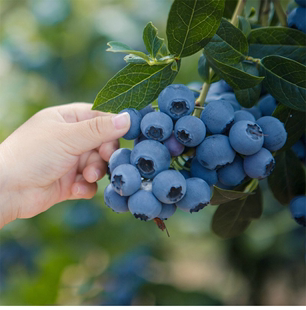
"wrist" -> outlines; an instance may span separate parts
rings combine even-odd
[[[10,164],[6,153],[6,149],[3,141],[0,145],[0,230],[4,226],[17,218],[18,208],[14,201],[16,200],[16,196],[14,192],[11,180],[10,171]]]

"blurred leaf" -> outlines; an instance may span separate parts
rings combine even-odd
[[[222,238],[232,238],[237,236],[243,233],[250,224],[253,219],[257,219],[261,216],[262,212],[262,196],[261,191],[258,186],[254,194],[242,199],[229,202],[220,205],[216,211],[213,217],[212,224],[212,231]]]
[[[234,89],[235,94],[236,98],[240,105],[246,108],[250,108],[256,104],[259,99],[261,92],[261,84],[259,84],[255,86],[254,87],[240,90]],[[259,74],[258,70],[254,64],[244,62],[243,61],[242,66],[243,71],[247,73],[255,76],[259,76]]]
[[[238,16],[238,27],[247,38],[248,36],[251,31],[251,26],[249,20],[242,16]]]
[[[298,195],[304,195],[306,183],[305,182],[305,175],[303,167],[300,161],[297,157],[292,150],[288,150],[279,154],[275,157],[276,163],[275,168],[271,175],[268,178],[268,183],[271,190],[274,196],[281,204],[286,205],[291,201],[291,199]]]
[[[217,32],[208,44],[204,48],[206,54],[208,54],[216,60],[221,62],[224,64],[236,64],[240,62],[244,59],[248,52],[248,44],[247,39],[243,33],[237,28],[225,19],[223,17]]]
[[[149,22],[144,29],[143,34],[143,40],[147,50],[152,57],[155,58],[163,45],[164,41],[164,39],[158,37],[157,34],[158,33],[157,29],[153,24],[152,22]]]
[[[286,57],[305,64],[306,60],[306,35],[302,32],[295,29],[283,27],[261,27],[263,28],[253,29],[248,36],[249,46],[249,55],[255,58],[262,58],[266,56],[275,55]]]
[[[300,111],[294,110],[285,106],[281,104],[279,104],[273,113],[273,116],[277,118],[283,123],[288,134],[287,140],[284,146],[278,152],[284,151],[284,150],[288,149],[297,142],[305,131],[305,127],[306,117],[305,113]]]
[[[205,53],[207,59],[210,65],[214,70],[217,74],[219,76],[223,79],[234,89],[242,89],[251,88],[259,84],[264,78],[255,76],[248,73],[244,72],[241,63],[237,65],[233,66],[228,65],[221,62],[217,60]]]
[[[209,42],[216,32],[220,24],[224,8],[224,0],[175,0],[172,5],[168,17],[166,33],[168,41],[168,47],[171,53],[179,57],[184,57],[189,56],[195,53],[205,46]]]
[[[110,41],[112,42],[108,42],[107,45],[110,46],[106,51],[117,53],[119,53],[132,54],[144,59],[147,61],[149,61],[150,60],[148,56],[142,52],[133,50],[127,45],[120,42],[114,41]]]
[[[289,107],[297,110],[306,111],[306,82],[305,78],[306,66],[303,65],[297,62],[281,56],[267,56],[261,60],[260,67],[260,73],[265,76],[263,83],[264,86],[267,90],[276,100]]]
[[[235,200],[249,196],[252,193],[245,193],[241,191],[229,190],[222,189],[218,187],[214,186],[214,189],[213,196],[211,199],[210,204],[213,205],[220,205],[230,201]]]
[[[205,82],[209,82],[209,65],[204,54],[202,54],[199,59],[198,64],[198,72],[200,76]]]
[[[178,72],[172,70],[172,63],[165,65],[160,65],[150,66],[146,64],[129,64],[120,71],[111,79],[107,83],[98,94],[94,102],[93,109],[108,112],[117,113],[126,108],[131,108],[142,109],[157,98],[159,94],[167,85],[171,84]]]

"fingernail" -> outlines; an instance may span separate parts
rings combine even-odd
[[[119,114],[113,117],[112,120],[113,123],[115,128],[118,130],[125,128],[129,123],[130,122],[130,118],[129,113],[125,112],[120,114]]]
[[[76,195],[84,195],[86,192],[86,188],[83,186],[77,186],[76,193]]]

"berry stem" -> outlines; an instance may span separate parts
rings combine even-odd
[[[245,189],[244,192],[245,193],[250,193],[254,191],[258,186],[259,182],[258,179],[252,179],[252,180]]]
[[[238,18],[237,17],[242,14],[243,11],[246,3],[246,0],[239,0],[237,4],[231,20],[231,23],[236,26],[238,22]]]
[[[268,26],[269,26],[269,22],[270,4],[271,0],[262,0],[260,8],[260,23],[263,27]]]
[[[274,8],[279,21],[283,27],[287,27],[287,20],[286,15],[281,4],[279,0],[273,0]]]

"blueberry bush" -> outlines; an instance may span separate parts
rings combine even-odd
[[[260,7],[261,15],[259,23],[251,20],[256,12],[255,8],[247,9],[245,0],[239,0],[230,20],[224,17],[225,0],[208,1],[204,0],[174,0],[169,13],[166,28],[167,42],[159,37],[157,28],[150,21],[143,30],[143,40],[147,53],[135,50],[124,43],[113,41],[109,42],[108,52],[128,54],[123,58],[127,65],[108,81],[98,94],[94,102],[93,108],[104,112],[129,113],[131,118],[131,128],[124,138],[128,140],[134,140],[134,148],[130,150],[123,148],[113,154],[110,160],[111,183],[104,192],[105,204],[118,213],[130,211],[137,219],[146,221],[154,219],[162,231],[166,228],[163,222],[175,213],[176,209],[192,213],[197,212],[209,205],[219,205],[212,219],[212,230],[220,237],[231,238],[239,235],[245,231],[253,220],[260,218],[263,208],[260,180],[268,178],[269,187],[275,197],[281,204],[289,205],[293,216],[299,224],[306,226],[305,175],[301,158],[304,160],[305,136],[306,88],[305,80],[306,66],[305,1],[296,1],[296,7],[289,14],[287,20],[279,0],[273,1],[276,23],[270,27],[265,12],[267,3],[263,0]],[[203,80],[203,85],[190,81],[190,85],[172,84],[184,63],[184,59],[202,50],[198,65],[198,72]]]

